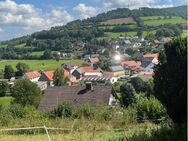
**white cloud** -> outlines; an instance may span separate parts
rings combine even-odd
[[[166,4],[162,5],[154,5],[149,7],[156,8],[160,8],[173,7],[175,5],[171,4]]]
[[[96,8],[91,6],[87,6],[86,4],[82,3],[78,4],[75,8],[74,6],[73,10],[79,13],[81,19],[85,19],[91,17],[91,16],[95,16],[99,11],[100,10]]]
[[[62,25],[66,23],[74,20],[74,17],[69,14],[66,10],[59,8],[55,8],[57,9],[52,9],[50,15],[47,17],[49,17],[47,23],[53,26],[55,26]]]
[[[16,29],[20,28],[20,34],[21,32],[25,33],[26,30],[28,34],[29,33],[40,30],[44,29],[48,29],[53,26],[57,26],[65,24],[70,21],[74,20],[74,17],[70,15],[67,11],[61,8],[52,8],[45,12],[41,9],[39,9],[34,6],[30,4],[18,4],[15,2],[11,0],[7,0],[3,1],[0,1],[0,25],[9,27],[10,28],[16,27]]]
[[[0,32],[4,32],[5,31],[1,28],[0,27]]]
[[[108,10],[115,8],[118,8],[116,7],[121,8],[128,7],[132,9],[138,8],[141,7],[150,7],[148,6],[154,3],[155,3],[156,0],[103,0],[103,6]]]

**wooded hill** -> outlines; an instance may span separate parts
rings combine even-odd
[[[96,17],[88,18],[88,19],[72,21],[64,26],[53,27],[49,30],[45,30],[31,34],[32,35],[25,36],[7,41],[1,42],[0,47],[0,59],[21,59],[23,58],[28,59],[32,59],[33,56],[31,54],[32,52],[43,51],[47,49],[54,51],[61,50],[71,52],[75,50],[75,46],[79,44],[86,43],[86,49],[83,51],[92,52],[96,52],[98,48],[108,46],[108,42],[102,39],[110,38],[114,37],[114,33],[133,36],[137,31],[150,32],[150,31],[154,33],[159,29],[164,28],[173,29],[178,28],[178,32],[171,33],[174,31],[169,32],[171,36],[176,36],[182,32],[186,28],[185,24],[186,24],[187,15],[186,6],[179,6],[181,7],[165,8],[161,9],[149,8],[143,8],[132,10],[125,8],[121,8],[97,15]],[[150,23],[155,20],[155,24]]]

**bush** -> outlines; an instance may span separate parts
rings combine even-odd
[[[114,110],[108,107],[105,107],[100,109],[100,113],[99,114],[101,119],[107,121],[111,120],[114,112],[112,111]]]
[[[137,98],[137,101],[134,106],[135,106],[135,107],[137,111],[137,116],[138,120],[147,120],[156,121],[164,119],[167,115],[166,110],[163,106],[158,100],[153,97],[148,98],[144,97],[139,96],[141,97]]]
[[[5,82],[0,82],[0,97],[2,97],[6,95],[6,94],[9,89],[9,87],[7,83]]]
[[[66,118],[73,117],[75,114],[75,108],[71,103],[65,102],[63,103],[56,108],[52,111],[52,117],[57,117],[64,118],[62,117]]]
[[[136,92],[138,93],[139,92],[144,92],[145,90],[145,83],[141,78],[137,77],[132,77],[134,78],[131,78],[130,82],[133,86],[134,87]]]
[[[12,95],[14,98],[14,102],[23,106],[23,107],[26,106],[33,106],[37,107],[39,105],[41,97],[41,91],[39,87],[34,83],[28,80],[17,80],[13,88],[11,89]]]
[[[94,117],[94,112],[93,108],[88,105],[84,105],[78,108],[77,109],[75,115],[76,117],[80,118],[84,117],[85,118],[90,119]]]
[[[9,122],[10,122],[14,119],[11,114],[11,113],[7,107],[0,105],[0,125],[3,126],[7,126]]]

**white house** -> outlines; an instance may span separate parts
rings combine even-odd
[[[41,76],[41,74],[37,71],[32,71],[30,72],[26,72],[23,77],[25,78],[23,79],[27,79],[31,81],[32,82],[38,82],[38,81]]]

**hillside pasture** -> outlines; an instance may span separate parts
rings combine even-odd
[[[79,64],[83,64],[85,62],[82,60],[62,60],[58,61],[52,60],[1,60],[0,63],[0,69],[2,69],[6,66],[4,65],[9,65],[13,66],[14,69],[16,69],[16,64],[19,62],[25,63],[25,64],[29,65],[30,70],[55,70],[55,69],[60,67],[61,65],[62,64],[68,62],[74,62]]]
[[[22,44],[17,45],[14,47],[21,49],[26,47],[26,43],[22,43]]]
[[[9,45],[6,44],[0,44],[0,48],[5,48]]]
[[[105,32],[105,37],[103,38],[118,38],[118,37],[127,35],[132,37],[136,36],[137,32],[136,31],[132,31],[130,32]],[[143,37],[144,37],[149,33],[153,33],[154,34],[157,32],[154,30],[152,31],[143,31]],[[101,36],[100,40],[102,38]]]
[[[170,19],[168,16],[165,20],[163,16],[148,16],[146,17],[141,17],[141,19],[144,23],[144,25],[153,26],[158,26],[171,23],[172,24],[182,24],[186,23],[186,20],[180,17],[174,16]]]
[[[128,17],[130,18],[125,18],[113,19],[102,22],[101,21],[101,25],[115,25],[128,24],[134,24],[135,22],[132,17]]]
[[[35,51],[37,52],[32,52],[31,55],[34,56],[38,56],[38,57],[42,56],[44,52],[42,51]]]

